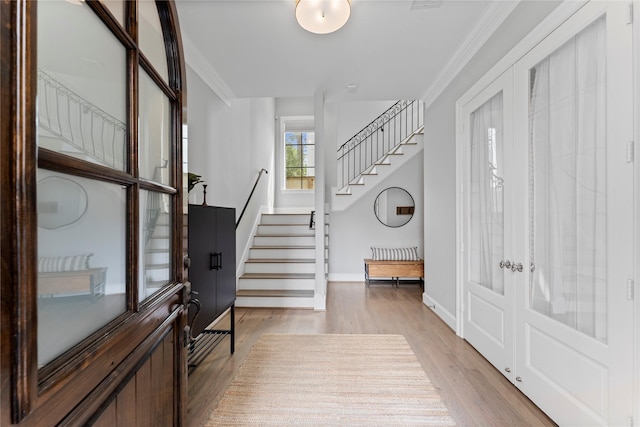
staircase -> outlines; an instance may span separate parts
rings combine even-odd
[[[345,210],[358,199],[368,191],[363,188],[370,182],[377,184],[412,157],[423,149],[424,114],[424,107],[422,102],[418,100],[400,100],[371,122],[338,148],[337,157],[338,185],[333,193],[331,206],[333,211]]]
[[[170,233],[169,214],[162,212],[157,218],[147,238],[144,253],[144,278],[145,282],[140,291],[142,292],[141,299],[146,298],[163,286],[168,283],[170,276]]]
[[[422,126],[406,139],[396,146],[341,189],[332,192],[332,201],[331,203],[332,211],[341,211],[345,210],[367,193],[368,189],[374,187],[385,179],[404,164],[410,159],[423,151],[424,135]]]
[[[315,278],[315,230],[310,227],[310,213],[275,213],[273,214],[263,214],[246,261],[244,273],[239,278],[236,299],[236,306],[245,307],[314,308]]]

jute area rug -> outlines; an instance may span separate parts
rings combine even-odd
[[[261,337],[251,350],[205,426],[450,426],[455,425],[440,397],[423,370],[403,335],[308,335],[267,334]]]

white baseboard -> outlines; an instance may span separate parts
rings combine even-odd
[[[317,311],[326,311],[326,294],[321,294],[317,292],[314,295],[314,310]]]
[[[333,282],[365,282],[364,273],[355,274],[347,273],[328,273],[328,281]]]
[[[446,310],[441,304],[437,303],[437,301],[430,297],[425,293],[423,293],[423,303],[435,313],[439,317],[455,332],[456,330],[456,317]]]

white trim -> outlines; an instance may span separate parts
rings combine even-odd
[[[449,326],[452,330],[456,331],[456,320],[455,316],[445,309],[444,305],[440,305],[437,301],[432,298],[425,293],[423,293],[423,303],[430,309]]]
[[[463,323],[464,307],[463,303],[464,299],[464,255],[463,251],[464,245],[464,198],[463,187],[465,180],[465,174],[461,171],[465,170],[464,154],[465,138],[464,131],[469,131],[469,129],[464,129],[466,122],[464,119],[463,110],[464,105],[459,100],[456,104],[456,148],[455,152],[456,170],[455,188],[456,194],[456,292],[455,329],[457,336],[464,337]]]
[[[429,87],[422,97],[425,110],[431,105],[461,71],[465,66],[518,5],[521,0],[514,0],[512,1],[499,1],[492,3],[479,20],[477,24],[435,80],[433,84]]]
[[[345,273],[328,273],[328,282],[359,282],[364,283],[365,281],[364,274],[364,270],[361,274]]]
[[[529,33],[472,86],[462,96],[458,101],[459,105],[464,105],[472,99],[481,91],[495,80],[558,27],[587,3],[589,0],[566,0],[555,9],[538,25]]]
[[[235,97],[232,91],[199,51],[195,47],[194,43],[183,33],[182,37],[185,59],[187,63],[198,75],[216,94],[229,108],[231,106],[231,102]]]
[[[634,156],[635,192],[634,196],[635,238],[634,248],[635,258],[637,259],[640,252],[640,220],[638,220],[638,213],[640,209],[640,170],[638,167],[640,152],[638,149],[638,143],[640,140],[640,1],[635,0],[631,3],[633,7],[633,49],[634,95],[634,146],[635,152]],[[634,342],[634,392],[633,400],[634,404],[633,413],[634,425],[640,425],[640,362],[638,362],[638,355],[640,355],[640,283],[640,265],[636,262],[634,268],[634,327],[635,331]]]

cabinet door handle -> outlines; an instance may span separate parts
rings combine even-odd
[[[214,270],[218,270],[222,268],[222,254],[221,252],[217,252],[215,253],[211,253],[210,256],[210,269]]]

